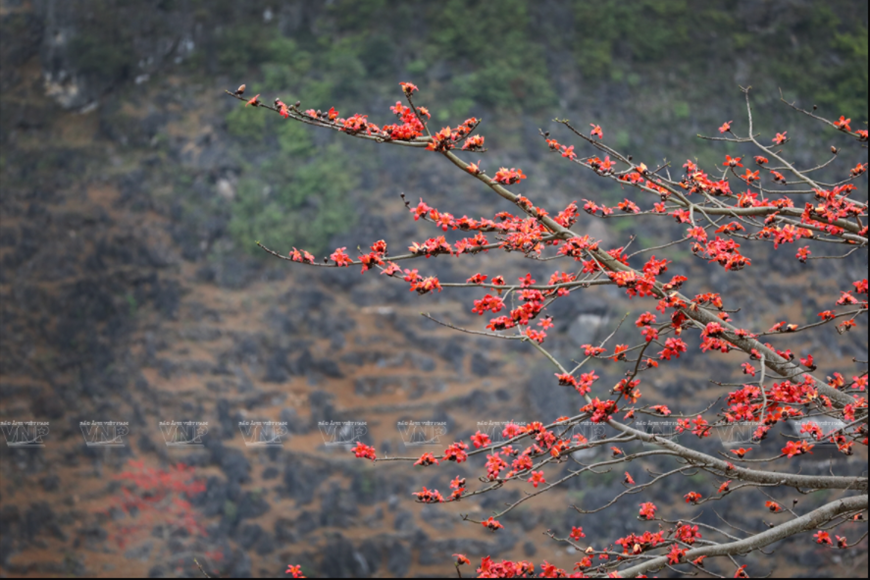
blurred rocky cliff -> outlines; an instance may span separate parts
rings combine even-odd
[[[818,104],[825,115],[867,118],[867,6],[856,2],[644,0],[630,3],[554,0],[482,2],[143,0],[3,0],[0,4],[0,341],[0,420],[48,420],[52,431],[43,449],[0,448],[0,571],[8,575],[201,575],[189,555],[220,552],[203,563],[216,575],[262,576],[282,573],[288,563],[302,563],[309,574],[342,577],[446,573],[453,553],[547,560],[572,568],[574,557],[542,534],[578,525],[565,506],[609,502],[615,478],[587,479],[514,514],[507,530],[494,535],[461,521],[460,512],[479,517],[520,496],[514,489],[452,510],[421,507],[409,495],[423,486],[445,490],[454,475],[475,476],[475,466],[446,470],[368,465],[320,423],[366,422],[365,442],[390,455],[417,455],[429,449],[396,427],[403,421],[434,422],[445,429],[432,453],[490,421],[552,419],[573,410],[577,401],[554,385],[551,370],[522,345],[497,344],[449,331],[419,316],[421,310],[460,324],[468,322],[472,291],[420,297],[369,272],[295,269],[258,251],[257,239],[284,254],[295,245],[325,257],[336,247],[357,248],[384,237],[398,248],[435,234],[410,218],[399,194],[462,215],[489,215],[507,209],[432,155],[356,142],[289,124],[248,108],[222,93],[246,81],[249,93],[387,121],[401,81],[413,81],[438,125],[480,116],[490,151],[480,156],[487,168],[522,166],[537,202],[556,211],[574,199],[620,200],[625,193],[568,168],[549,155],[537,130],[553,130],[553,116],[603,125],[608,142],[649,164],[694,158],[712,168],[735,150],[693,138],[744,114],[739,85],[753,85],[762,131],[790,129],[799,163],[817,162],[837,135],[793,117],[778,103],[780,86],[788,98]],[[120,489],[113,478],[133,457],[154,465],[191,464],[208,484],[193,506],[208,529],[207,537],[145,535],[123,550],[114,541],[130,517],[102,512]],[[861,258],[817,264],[809,277],[796,261],[777,262],[754,287],[677,251],[674,268],[706,278],[711,290],[749,299],[735,318],[772,322],[815,315],[841,279],[867,274]],[[554,304],[556,351],[574,357],[579,345],[604,337],[625,312],[649,307],[597,289]],[[680,402],[705,385],[713,370],[725,382],[737,366],[732,359],[686,357],[648,391]],[[472,266],[453,259],[428,260],[418,267],[446,279],[465,279],[476,271],[549,276],[545,266],[485,255]],[[580,227],[611,244],[664,242],[673,231],[656,223],[606,228],[585,215]],[[843,339],[808,342],[801,348],[827,354],[821,373],[843,360],[866,357],[866,324]],[[157,423],[170,420],[208,421],[209,433],[203,448],[167,448]],[[131,431],[121,448],[86,447],[79,426],[85,420],[127,421]],[[279,448],[246,447],[240,421],[286,421],[290,431]],[[853,563],[831,561],[828,551],[796,550],[777,573],[832,573]],[[630,530],[636,506],[630,504],[584,518],[583,525],[612,539]],[[758,519],[737,504],[722,513],[735,525],[755,526]],[[843,152],[842,168],[866,160],[866,150]],[[827,471],[829,463],[807,462],[804,472]],[[616,366],[598,370],[606,381],[618,377]]]

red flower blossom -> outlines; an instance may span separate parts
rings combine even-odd
[[[639,515],[641,519],[649,520],[654,519],[657,508],[652,502],[645,502],[640,505]]]
[[[421,492],[415,492],[411,495],[417,496],[417,501],[420,503],[424,503],[428,504],[433,503],[440,503],[444,501],[443,497],[438,490],[429,490],[425,487],[423,487]]]
[[[537,488],[539,484],[546,483],[543,471],[532,471],[531,474],[532,477],[528,479],[528,482],[532,483],[535,488]]]
[[[746,168],[745,174],[741,178],[749,183],[751,183],[759,179],[759,171],[753,172]]]
[[[702,497],[700,493],[692,491],[684,495],[685,502],[694,504],[698,502]]]
[[[782,507],[776,502],[769,500],[765,502],[765,506],[772,512],[777,513],[781,511],[782,511]]]
[[[783,454],[790,458],[807,453],[811,453],[813,445],[805,441],[798,442],[796,441],[789,441],[782,450]]]
[[[688,550],[684,548],[680,548],[677,544],[673,544],[668,554],[668,564],[677,564],[681,562],[685,554]]]
[[[808,246],[805,246],[798,249],[796,256],[798,260],[802,263],[806,263],[812,253]]]
[[[330,259],[334,261],[338,266],[343,267],[347,267],[352,263],[352,259],[345,253],[346,247],[343,247],[336,250],[330,255]]]
[[[495,182],[507,185],[512,185],[519,182],[527,177],[523,174],[522,170],[513,168],[509,170],[507,168],[501,167],[494,177]]]
[[[488,446],[491,442],[489,437],[486,433],[482,433],[478,432],[470,438],[475,448],[479,448]]]
[[[416,466],[428,466],[434,464],[439,464],[439,461],[430,453],[425,453],[413,464]]]
[[[352,451],[356,457],[361,458],[371,459],[373,462],[376,458],[376,453],[374,447],[366,445],[359,441],[356,446]]]
[[[834,121],[833,125],[838,129],[845,132],[851,132],[851,128],[850,125],[851,119],[848,119],[841,115],[838,121]]]

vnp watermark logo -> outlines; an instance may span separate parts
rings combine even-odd
[[[438,445],[440,442],[440,437],[446,434],[447,430],[447,426],[446,422],[423,421],[398,421],[397,427],[403,442],[406,447],[411,447],[433,445]]]
[[[349,421],[340,422],[334,421],[319,421],[318,425],[323,441],[326,446],[352,445],[367,433],[367,422]]]
[[[208,433],[208,423],[195,421],[161,421],[159,426],[167,447],[180,447],[203,446],[202,437]]]
[[[246,447],[283,447],[283,442],[281,438],[289,434],[287,426],[287,422],[261,421],[243,421],[239,423],[239,428],[245,443]]]
[[[124,439],[129,433],[129,426],[128,422],[123,422],[109,421],[105,422],[93,421],[81,421],[80,426],[86,445],[90,447],[124,447],[126,444]]]
[[[0,431],[2,431],[8,447],[31,448],[44,447],[44,439],[49,433],[49,422],[29,421],[24,422],[12,421],[0,421]]]

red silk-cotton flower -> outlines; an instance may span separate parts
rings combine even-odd
[[[539,484],[546,483],[545,477],[543,471],[532,471],[531,476],[528,480],[528,482],[532,483],[535,488],[537,488]]]
[[[838,121],[834,121],[833,125],[838,129],[845,132],[851,132],[851,128],[850,125],[851,119],[841,115]]]
[[[723,123],[724,124],[719,127],[719,132],[722,133],[730,132],[731,130],[731,125],[734,121],[730,121]]]
[[[499,529],[503,529],[503,525],[496,520],[492,517],[489,517],[488,519],[482,522],[483,526],[494,532]]]
[[[594,128],[591,132],[591,136],[594,136],[600,138],[598,139],[603,139],[603,132],[600,126],[601,125],[591,124],[589,125]]]
[[[480,433],[479,431],[473,435],[472,434],[471,440],[475,448],[479,448],[488,446],[491,443],[490,438],[486,433]]]
[[[468,449],[468,445],[463,442],[457,442],[450,445],[444,452],[444,459],[458,463],[461,463],[467,460],[467,455],[466,450]]]
[[[790,458],[807,453],[811,453],[813,445],[806,441],[796,442],[798,441],[789,441],[782,450],[783,454]]]
[[[698,502],[702,498],[701,494],[697,492],[692,491],[684,495],[685,502],[694,504]]]
[[[330,259],[335,262],[338,266],[342,267],[346,267],[352,264],[352,259],[345,253],[346,247],[336,249],[330,256]]]
[[[749,183],[759,180],[759,171],[752,172],[752,171],[746,168],[745,174],[741,177]]]
[[[300,565],[289,565],[285,573],[290,575],[294,578],[307,578],[303,574]]]
[[[726,159],[723,165],[729,167],[743,167],[741,161],[742,157],[733,158],[729,155],[726,155]]]
[[[780,512],[782,511],[782,507],[776,502],[771,500],[769,500],[765,502],[765,507],[767,507],[771,512],[776,513]]]
[[[294,247],[289,253],[290,259],[297,262],[312,264],[315,262],[314,256],[308,252],[304,250],[298,250]]]
[[[414,92],[419,90],[417,86],[411,83],[405,82],[401,82],[400,85],[404,93],[409,96]]]
[[[677,544],[673,544],[668,554],[668,563],[673,565],[680,563],[683,559],[685,554],[688,550],[684,548],[680,548]]]
[[[630,472],[625,472],[624,483],[628,485],[634,485],[635,481],[629,473]]]
[[[420,492],[415,492],[411,494],[417,496],[417,501],[420,503],[442,503],[444,499],[441,494],[438,490],[429,490],[424,486]]]
[[[832,545],[833,543],[831,538],[828,532],[819,530],[813,536],[816,540],[816,544],[821,544]]]
[[[470,565],[470,560],[463,554],[453,554],[453,556],[456,560],[455,564],[458,566],[463,565]]]
[[[433,454],[429,453],[425,453],[413,464],[416,466],[427,466],[435,464],[436,466],[440,462],[435,458]]]
[[[586,537],[582,527],[573,527],[572,525],[572,530],[570,536],[571,540],[578,541],[582,538]]]
[[[374,447],[366,445],[359,441],[356,446],[352,451],[356,457],[370,459],[374,461],[376,458],[376,453]]]
[[[772,140],[775,144],[780,145],[786,142],[788,140],[787,139],[786,135],[787,131],[785,131],[781,133],[777,133],[775,137]]]
[[[640,505],[639,515],[640,519],[650,520],[654,519],[657,508],[654,503],[650,502],[645,502]]]
[[[676,532],[676,536],[678,540],[686,544],[693,545],[697,540],[702,538],[702,535],[699,531],[699,527],[697,526],[683,525],[678,528]]]
[[[527,176],[523,174],[522,170],[513,168],[509,169],[501,167],[494,177],[495,182],[507,185],[512,185],[517,183],[526,178]]]

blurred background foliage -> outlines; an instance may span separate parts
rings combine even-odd
[[[760,95],[771,95],[781,86],[788,95],[810,96],[816,104],[855,118],[867,114],[867,6],[857,2],[790,3],[788,13],[764,11],[764,4],[726,1],[642,0],[631,2],[572,0],[565,28],[551,31],[540,25],[547,4],[517,0],[487,1],[451,0],[441,3],[339,0],[328,4],[315,24],[316,35],[302,30],[288,38],[275,22],[263,24],[263,7],[249,7],[251,22],[223,28],[215,41],[217,72],[253,83],[252,93],[280,94],[286,102],[304,98],[303,105],[369,112],[365,107],[383,106],[397,97],[396,82],[407,79],[419,84],[438,124],[456,123],[472,113],[501,119],[522,114],[541,122],[578,105],[560,95],[560,77],[569,70],[584,86],[622,84],[637,96],[619,106],[643,110],[644,94],[665,95],[670,109],[644,117],[646,136],[675,131],[673,123],[686,123],[706,103],[716,103],[724,91],[733,101],[737,75],[753,84]],[[265,162],[257,177],[245,180],[235,204],[232,231],[241,243],[244,238],[280,239],[322,250],[330,234],[340,229],[345,218],[332,201],[341,198],[355,183],[334,169],[347,162],[340,149],[313,146],[303,133],[280,129],[276,151],[293,163]],[[267,144],[273,136],[261,115],[235,108],[227,117],[228,129],[248,146],[257,141]],[[636,146],[628,127],[613,128],[612,140],[618,147]],[[498,123],[486,133],[500,137]],[[264,180],[274,185],[264,198]],[[214,10],[208,17],[220,18],[220,10]],[[735,76],[736,62],[744,70]],[[316,222],[320,228],[301,227]]]
[[[0,277],[11,290],[0,311],[10,339],[0,353],[0,371],[26,380],[0,387],[40,417],[74,417],[114,396],[129,399],[137,417],[172,408],[234,421],[225,410],[238,403],[257,414],[292,380],[310,422],[359,395],[356,373],[372,362],[374,379],[418,366],[412,356],[393,363],[392,350],[437,357],[431,395],[447,381],[495,392],[496,398],[453,399],[476,414],[510,396],[534,413],[563,404],[534,387],[546,379],[498,376],[507,365],[534,370],[535,361],[459,338],[430,340],[431,327],[365,313],[355,328],[349,305],[418,309],[406,287],[381,287],[379,279],[330,270],[296,270],[256,249],[255,240],[283,253],[296,246],[322,257],[337,246],[354,246],[383,237],[399,244],[434,234],[409,218],[397,195],[475,216],[516,209],[481,193],[480,186],[443,166],[440,156],[349,141],[339,133],[315,130],[248,107],[222,93],[246,82],[248,93],[316,109],[367,114],[377,124],[391,121],[388,107],[401,98],[399,81],[415,82],[437,128],[479,116],[489,151],[479,156],[488,172],[502,165],[521,167],[531,178],[522,184],[541,205],[555,210],[584,196],[612,206],[628,193],[547,153],[538,128],[570,142],[551,120],[569,117],[579,128],[602,124],[606,142],[652,166],[667,156],[678,169],[689,156],[713,171],[727,154],[742,154],[734,143],[698,141],[732,118],[736,132],[746,133],[740,86],[752,85],[762,140],[788,129],[790,156],[806,168],[841,135],[780,105],[778,92],[832,119],[846,114],[854,128],[867,126],[867,5],[858,1],[758,0],[442,0],[247,0],[6,0],[0,13],[0,176],[3,180]],[[741,317],[815,316],[825,295],[793,280],[831,283],[867,271],[861,261],[823,261],[818,276],[803,274],[796,260],[783,260],[760,285],[743,285],[715,269],[707,289],[749,298]],[[229,445],[208,451],[228,477],[209,480],[228,489],[210,494],[208,514],[224,514],[218,537],[249,546],[258,536],[251,505],[239,484],[246,470]],[[405,577],[412,552],[393,538],[432,548],[389,520],[339,526],[331,513],[345,509],[327,493],[318,525],[367,537],[389,531],[390,574]],[[612,312],[606,294],[560,303],[567,358],[588,332],[590,316],[606,327]],[[683,226],[627,220],[600,222],[581,216],[591,235],[652,247],[668,239]],[[288,501],[298,501],[339,471],[311,471],[290,460],[284,478]],[[367,484],[351,474],[360,506],[395,509],[378,490],[412,488],[404,480],[378,476]],[[829,365],[866,351],[866,334],[853,331],[843,351],[838,341],[815,346]],[[779,551],[779,560],[814,575],[831,564],[801,545]],[[324,547],[279,535],[278,543],[315,549],[326,565],[356,559],[344,540]],[[698,380],[690,375],[665,378],[667,397],[688,397]],[[451,260],[429,260],[424,268],[444,280],[461,279]],[[842,149],[835,171],[866,161],[866,149]],[[627,526],[637,509],[627,504],[622,513],[601,515],[601,524]],[[674,247],[666,257],[696,272],[707,266]],[[605,487],[583,485],[586,503],[609,494]],[[266,561],[257,555],[258,575],[267,576]],[[222,575],[245,577],[249,564]],[[727,374],[723,361],[713,362],[713,372]],[[17,504],[23,497],[6,494],[3,501]],[[407,391],[408,401],[431,393]],[[448,294],[427,297],[450,305]],[[689,359],[677,371],[694,369]]]
[[[455,124],[471,115],[487,117],[484,133],[505,149],[522,149],[532,140],[517,132],[517,119],[540,127],[556,115],[581,114],[606,123],[609,142],[638,156],[658,154],[663,134],[683,142],[696,132],[709,132],[725,110],[735,111],[737,84],[753,85],[759,106],[776,98],[781,87],[786,97],[811,99],[829,114],[865,119],[868,88],[868,5],[854,1],[808,2],[640,0],[629,2],[577,0],[449,0],[441,2],[378,0],[331,0],[315,7],[259,1],[240,3],[229,0],[159,1],[157,9],[190,17],[201,34],[181,66],[191,81],[225,78],[229,87],[247,81],[250,93],[324,109],[335,105],[342,113],[363,112],[382,122],[389,118],[385,108],[398,98],[398,81],[417,82],[437,125]],[[351,159],[335,140],[317,140],[250,109],[234,107],[226,112],[225,122],[243,165],[229,229],[239,245],[256,252],[254,239],[286,248],[303,245],[318,253],[354,214],[340,201],[358,184],[346,168]],[[81,27],[71,46],[74,61],[87,75],[126,78],[136,67],[136,57],[129,41],[137,24],[118,17],[119,3],[103,0],[98,14]],[[774,117],[761,120],[760,130],[773,130]],[[358,172],[379,170],[371,165],[356,168]]]

